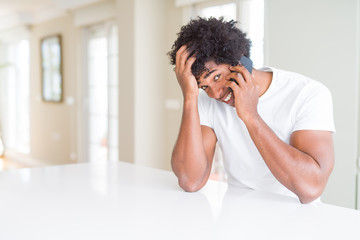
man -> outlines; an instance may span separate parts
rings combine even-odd
[[[229,184],[261,190],[298,197],[301,203],[308,203],[319,198],[325,187],[334,165],[334,155],[332,135],[335,130],[333,121],[332,100],[329,90],[320,83],[301,75],[273,68],[253,69],[251,74],[238,60],[243,56],[249,57],[251,42],[242,31],[237,28],[234,21],[227,22],[222,19],[211,18],[207,19],[198,18],[183,26],[169,54],[184,98],[182,120],[178,138],[173,151],[172,160],[172,168],[179,181],[179,185],[186,191],[196,191],[202,188],[209,178],[216,143],[218,142],[224,156],[224,164],[228,177]]]

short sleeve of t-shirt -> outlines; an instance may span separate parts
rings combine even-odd
[[[212,123],[212,121],[210,117],[212,115],[210,114],[211,108],[211,100],[203,90],[199,89],[198,102],[198,109],[200,121],[200,125],[203,125],[213,128]]]
[[[297,107],[294,113],[295,115],[295,121],[293,131],[302,130],[323,130],[328,131],[335,132],[335,129],[333,115],[333,110],[332,97],[330,91],[322,84],[317,82],[315,83],[311,83],[304,87],[297,99]]]

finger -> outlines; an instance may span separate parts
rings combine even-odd
[[[226,83],[226,86],[230,88],[231,88],[235,95],[237,95],[237,94],[240,90],[240,86],[235,83],[236,82],[230,81]]]
[[[229,74],[226,78],[226,80],[231,81],[231,79],[233,79],[238,83],[240,87],[245,87],[245,80],[242,75],[242,74],[237,72],[233,72]]]
[[[241,73],[241,74],[246,82],[248,82],[252,81],[252,76],[248,70],[242,65],[238,65],[234,66],[230,66],[229,70],[234,71]]]
[[[183,45],[183,47],[182,45],[176,53],[176,66],[177,68],[180,64],[180,57],[182,53],[186,50],[187,46],[185,45]]]
[[[196,57],[195,56],[191,56],[186,62],[186,67],[185,65],[186,69],[187,70],[191,72],[191,68],[193,64],[196,60]]]
[[[186,50],[188,49],[185,50],[181,53],[180,58],[179,64],[180,70],[181,71],[185,70],[186,64],[188,58],[190,53]]]
[[[179,58],[181,54],[184,49],[184,46],[181,46],[176,53],[176,66],[180,65],[179,64]]]

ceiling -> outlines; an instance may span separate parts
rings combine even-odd
[[[23,24],[32,24],[48,20],[63,14],[67,11],[74,9],[93,3],[102,1],[104,0],[0,0],[0,31],[11,27],[16,25]]]

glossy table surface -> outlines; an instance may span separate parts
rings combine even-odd
[[[46,240],[63,239],[212,239],[345,239],[360,239],[360,211],[343,208],[321,203],[303,205],[296,199],[248,189],[229,187],[225,183],[210,181],[201,191],[194,193],[186,193],[178,187],[176,178],[172,172],[149,168],[126,163],[87,163],[16,170],[0,172],[0,240],[27,239]]]

